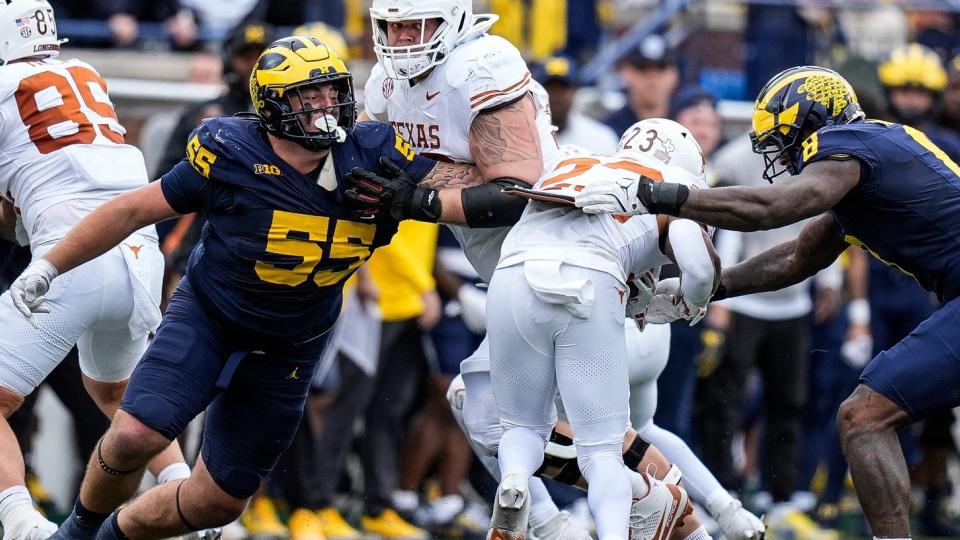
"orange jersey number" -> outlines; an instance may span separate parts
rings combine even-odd
[[[113,131],[108,125],[94,123],[83,109],[89,109],[101,117],[117,121],[117,116],[110,101],[97,100],[92,86],[97,86],[105,98],[107,91],[106,85],[98,74],[86,68],[75,66],[67,69],[78,91],[74,90],[67,77],[54,72],[44,71],[23,79],[16,92],[16,98],[22,121],[27,125],[30,138],[41,153],[46,154],[73,144],[92,144],[98,133],[115,143],[124,144],[123,134]]]

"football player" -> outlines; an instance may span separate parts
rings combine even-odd
[[[693,221],[647,217],[640,219],[585,214],[572,207],[533,202],[507,236],[488,293],[488,321],[493,389],[504,429],[497,452],[503,477],[495,504],[504,510],[519,509],[527,501],[528,481],[543,463],[543,452],[556,420],[555,397],[558,391],[573,431],[579,467],[588,483],[588,499],[600,540],[616,539],[635,538],[669,538],[691,510],[685,493],[674,486],[642,494],[650,507],[661,508],[674,519],[642,521],[630,520],[631,488],[621,454],[622,437],[629,424],[629,390],[624,312],[630,312],[642,322],[667,323],[683,318],[695,323],[702,317],[719,275],[719,260],[707,232]],[[571,192],[600,179],[637,174],[705,189],[702,152],[688,131],[670,121],[661,121],[627,133],[626,142],[614,156],[575,155],[561,161],[553,172],[533,186],[542,193]],[[662,264],[676,262],[682,273],[675,291],[630,299],[634,276],[657,275]],[[675,149],[668,166],[651,155],[658,136],[670,139]],[[701,525],[680,538],[710,538]],[[644,475],[649,486],[661,483]]]
[[[347,185],[342,175],[357,165],[377,170],[379,156],[388,156],[413,178],[438,181],[452,167],[419,157],[388,124],[365,122],[356,125],[351,73],[336,55],[315,38],[289,37],[274,42],[262,53],[249,80],[256,116],[212,118],[192,132],[187,145],[187,158],[157,181],[117,197],[91,213],[24,271],[13,286],[13,302],[26,317],[37,317],[41,330],[54,323],[35,313],[58,308],[44,297],[59,287],[76,283],[74,268],[111,249],[136,230],[177,215],[204,209],[209,220],[153,342],[134,372],[112,424],[89,462],[75,513],[59,528],[58,538],[160,538],[228,523],[237,517],[290,442],[300,420],[314,369],[340,308],[343,282],[380,246],[388,243],[398,226],[389,216],[357,221],[343,204]],[[146,492],[118,512],[113,511],[135,493],[146,462],[171,443],[196,415],[207,410],[202,451],[193,475],[186,481],[161,485]]]
[[[791,68],[773,77],[759,93],[753,114],[753,150],[764,156],[767,166],[764,176],[770,180],[786,172],[794,178],[767,186],[690,190],[686,186],[653,182],[645,177],[591,184],[578,195],[576,204],[588,212],[655,213],[684,217],[728,229],[748,231],[778,227],[821,214],[806,225],[797,239],[787,242],[723,271],[715,299],[774,290],[799,282],[831,263],[850,244],[861,246],[883,261],[914,276],[924,288],[937,294],[943,306],[895,346],[875,357],[862,373],[859,386],[842,405],[838,417],[841,440],[858,495],[876,538],[909,538],[909,476],[897,437],[897,430],[936,411],[960,405],[960,248],[960,167],[921,132],[909,126],[865,119],[850,84],[835,72],[814,65]]]
[[[58,60],[62,41],[58,35],[54,11],[46,0],[10,0],[0,3],[0,198],[0,222],[19,222],[17,238],[28,244],[37,262],[80,219],[114,197],[148,184],[142,153],[124,142],[125,131],[118,121],[104,81],[93,67],[79,60]],[[6,420],[65,357],[74,346],[78,347],[84,386],[103,413],[111,417],[118,406],[128,377],[147,345],[148,334],[160,323],[159,302],[163,263],[153,226],[130,230],[107,251],[48,290],[44,312],[23,318],[12,304],[18,285],[0,298],[0,517],[6,538],[46,538],[57,528],[35,510],[24,482],[24,463],[14,435]],[[176,445],[167,445],[148,468],[162,481],[187,478],[190,473]]]
[[[562,157],[553,138],[547,96],[540,85],[532,81],[518,50],[504,39],[486,33],[497,16],[473,14],[471,0],[434,0],[423,2],[376,0],[370,10],[378,61],[365,88],[365,116],[393,123],[420,151],[443,160],[475,164],[486,184],[462,190],[457,181],[413,186],[395,179],[366,177],[355,202],[369,205],[369,212],[388,211],[398,218],[409,218],[418,201],[440,201],[444,214],[463,219],[467,226],[451,227],[481,279],[489,283],[509,226],[517,221],[525,206],[523,199],[501,193],[502,186],[535,184],[545,170],[552,170]],[[497,460],[492,454],[500,438],[501,428],[490,384],[488,347],[485,341],[461,366],[461,377],[455,378],[448,393],[455,416],[463,424],[480,459],[497,476]],[[569,526],[537,478],[530,482],[532,499],[531,528],[539,538],[585,538],[586,532]],[[633,469],[646,470],[646,463],[656,462],[658,479],[665,477],[670,463],[631,429],[624,441],[624,459]],[[760,522],[731,499],[715,514],[731,537],[750,538]],[[566,450],[548,461],[554,465],[544,474],[561,477],[567,483],[583,482],[573,455]],[[556,434],[557,442],[569,442],[569,426],[564,435]],[[432,199],[422,193],[438,189]]]

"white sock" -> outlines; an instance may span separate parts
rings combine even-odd
[[[0,522],[8,522],[9,519],[15,512],[22,511],[24,506],[34,511],[32,498],[26,487],[22,485],[16,485],[0,492]]]
[[[694,531],[689,535],[684,538],[684,540],[712,540],[711,535],[707,531],[704,525],[702,525]]]
[[[670,462],[678,467],[683,473],[684,487],[693,499],[702,503],[713,493],[722,488],[719,482],[684,441],[674,434],[650,422],[640,430],[640,434],[644,439],[657,447]]]
[[[542,480],[536,476],[530,479],[528,486],[531,498],[531,506],[529,518],[529,526],[532,528],[540,527],[560,513],[560,511],[549,494]]]
[[[643,498],[649,492],[649,488],[646,482],[638,472],[632,470],[628,470],[628,476],[630,483],[632,495],[632,498],[637,499]]]
[[[536,431],[525,427],[512,427],[505,430],[501,438],[498,450],[498,457],[499,465],[502,476],[501,481],[512,474],[516,474],[525,479],[532,477],[543,461],[546,442]]]
[[[157,483],[162,484],[177,480],[181,480],[189,478],[191,474],[191,470],[187,464],[182,462],[173,463],[164,468],[157,477]]]
[[[597,526],[597,536],[599,540],[623,540],[625,531],[629,531],[629,520],[631,505],[631,491],[630,482],[623,475],[627,470],[623,463],[618,443],[613,451],[605,452],[601,451],[587,457],[584,446],[578,446],[578,461],[589,486],[588,491],[588,504]],[[599,444],[597,448],[603,449]]]
[[[419,503],[419,498],[416,492],[408,490],[395,490],[392,497],[392,502],[395,508],[403,512],[412,511],[416,509]]]
[[[457,494],[453,494],[440,497],[431,503],[429,511],[431,516],[431,520],[436,523],[445,523],[453,519],[457,514],[463,510],[464,506],[464,501],[463,497]]]
[[[27,490],[27,486],[12,486],[0,492],[0,519],[3,519],[8,512],[16,507],[26,505],[33,506],[33,497],[30,496],[30,492]]]

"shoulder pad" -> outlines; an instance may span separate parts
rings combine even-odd
[[[352,131],[351,136],[359,147],[373,149],[380,148],[387,139],[396,137],[396,133],[392,125],[384,122],[376,121],[365,121],[358,122]]]
[[[500,36],[484,35],[457,47],[446,61],[450,66],[446,73],[448,84],[459,89],[470,102],[472,110],[479,111],[512,101],[526,93],[529,89],[531,77],[525,62],[516,47]]]
[[[256,123],[257,119],[232,117],[217,117],[204,120],[189,136],[187,142],[187,159],[197,172],[206,177],[229,182],[237,170],[248,170],[247,165],[252,163],[256,154],[252,138],[257,135],[251,123]]]

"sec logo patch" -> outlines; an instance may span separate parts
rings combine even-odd
[[[382,88],[384,98],[389,98],[392,94],[394,90],[394,83],[393,79],[386,78],[384,81]]]

